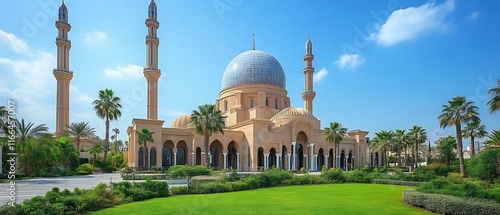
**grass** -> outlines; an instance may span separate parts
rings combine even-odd
[[[179,196],[155,199],[122,205],[92,213],[93,214],[213,214],[331,214],[416,214],[433,214],[426,211],[410,207],[402,202],[402,192],[406,187],[402,186],[371,184],[330,184],[324,185],[290,186],[260,189],[237,192],[213,194]]]

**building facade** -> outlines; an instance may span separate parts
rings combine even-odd
[[[219,133],[211,136],[209,140],[209,152],[204,151],[202,136],[193,135],[193,126],[188,115],[179,116],[168,127],[164,127],[164,121],[157,119],[158,79],[161,74],[158,64],[158,52],[159,40],[157,36],[159,25],[157,18],[157,7],[154,0],[150,0],[146,22],[148,33],[146,37],[146,65],[144,73],[147,83],[146,119],[134,118],[127,130],[129,139],[128,158],[128,166],[137,168],[154,167],[166,169],[173,165],[204,165],[205,156],[209,156],[211,166],[215,169],[235,169],[239,171],[257,171],[264,168],[299,169],[304,168],[313,171],[321,170],[321,166],[332,167],[335,161],[337,167],[356,167],[368,164],[368,152],[366,136],[368,132],[360,130],[350,131],[340,144],[337,157],[333,155],[333,144],[325,142],[319,120],[313,114],[313,100],[317,92],[313,91],[314,58],[311,39],[307,38],[304,55],[304,90],[301,96],[304,101],[304,108],[291,107],[290,99],[287,94],[285,73],[279,62],[271,55],[263,51],[253,48],[238,55],[230,61],[223,74],[221,91],[215,105],[226,117],[226,127],[223,134]],[[148,143],[147,148],[137,143],[136,131],[147,128],[154,133],[154,143]],[[148,156],[148,161],[143,160]]]

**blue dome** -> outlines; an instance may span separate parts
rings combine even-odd
[[[257,50],[250,50],[237,55],[227,66],[223,75],[222,82],[222,90],[224,90],[236,86],[246,84],[268,84],[277,86],[286,89],[286,80],[284,71],[279,62],[271,55],[265,52]]]

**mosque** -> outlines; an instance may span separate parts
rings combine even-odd
[[[134,118],[127,130],[129,141],[127,161],[130,167],[142,169],[154,166],[166,169],[173,165],[203,165],[208,155],[213,169],[233,169],[246,172],[259,170],[272,167],[297,170],[303,167],[312,171],[320,171],[322,166],[332,167],[334,161],[337,167],[357,167],[367,165],[371,158],[367,142],[367,131],[357,130],[350,131],[340,144],[337,157],[333,155],[333,144],[325,142],[319,120],[313,114],[313,100],[316,94],[313,88],[314,60],[312,44],[309,36],[306,40],[303,59],[305,65],[303,69],[304,79],[304,90],[301,96],[304,102],[304,108],[293,107],[287,94],[285,72],[277,59],[270,54],[253,48],[238,55],[229,62],[223,74],[222,87],[214,106],[226,117],[226,126],[223,134],[219,133],[212,135],[209,140],[209,152],[204,151],[202,136],[194,135],[190,115],[180,115],[168,127],[164,127],[164,121],[158,119],[158,80],[162,74],[158,66],[158,53],[159,39],[157,35],[159,26],[155,1],[151,0],[148,7],[148,14],[145,24],[147,28],[146,42],[146,65],[143,72],[147,83],[146,118]],[[69,83],[73,75],[69,68],[69,49],[71,45],[66,33],[72,28],[68,23],[66,7],[63,2],[59,10],[59,20],[55,23],[60,32],[56,42],[58,49],[58,62],[54,74],[57,80],[57,132],[69,121]],[[147,128],[154,133],[154,143],[148,143],[146,148],[138,144],[136,131]],[[143,161],[147,152],[148,161]]]

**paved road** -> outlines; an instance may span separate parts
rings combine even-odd
[[[60,190],[67,189],[72,190],[77,187],[82,189],[86,189],[94,187],[101,182],[108,183],[111,181],[116,182],[123,181],[121,178],[119,173],[111,173],[109,174],[100,174],[80,176],[57,177],[53,178],[38,178],[19,181],[15,181],[16,198],[16,202],[19,203],[34,196],[43,195],[54,187],[59,187]],[[0,204],[4,204],[9,201],[8,190],[10,186],[9,183],[0,183]],[[167,180],[167,183],[171,186],[186,185],[187,181],[185,180]]]

